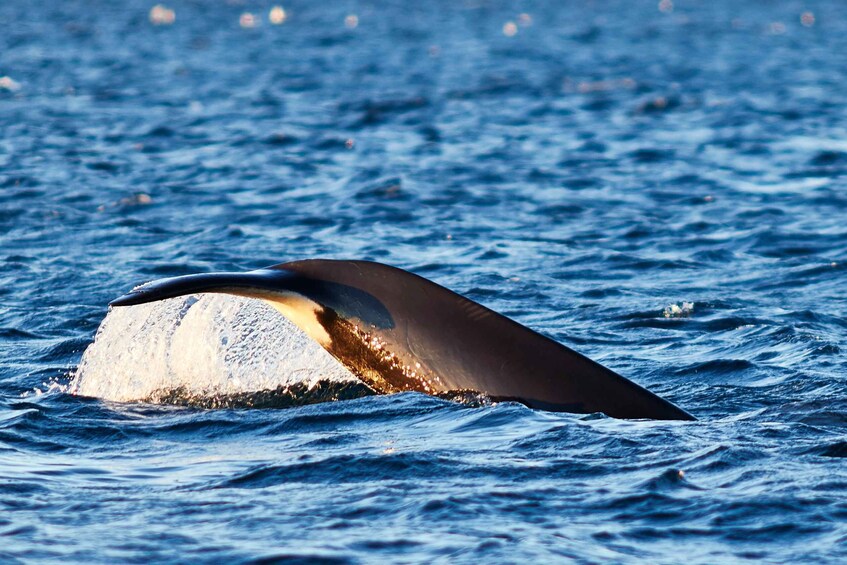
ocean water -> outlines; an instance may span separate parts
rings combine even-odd
[[[635,1],[285,2],[270,23],[272,3],[253,1],[62,1],[3,0],[0,7],[0,562],[529,562],[843,562],[847,557],[847,342],[847,16],[840,1]],[[374,396],[284,408],[217,408],[109,400],[76,394],[71,380],[114,298],[145,280],[196,272],[244,270],[310,257],[372,259],[412,270],[559,340],[690,411],[698,422],[650,422],[535,411],[514,403],[456,402],[414,394]],[[133,351],[112,347],[116,390],[163,377],[163,358],[137,340]],[[218,333],[211,311],[181,350],[185,366]],[[243,341],[233,344],[242,378],[257,378],[275,358],[256,358]],[[211,369],[183,376],[199,387],[223,376]],[[256,339],[242,319],[245,340]]]

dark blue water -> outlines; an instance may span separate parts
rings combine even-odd
[[[663,562],[841,562],[847,558],[847,353],[847,19],[842,2],[662,2],[488,2],[287,2],[282,26],[267,21],[271,3],[171,1],[172,25],[152,25],[150,2],[4,0],[0,10],[0,258],[0,561],[240,561],[295,557],[344,562],[498,561]],[[638,422],[536,411],[511,403],[472,407],[411,393],[276,410],[207,410],[98,401],[61,392],[114,297],[143,280],[193,272],[248,269],[308,257],[373,259],[404,267],[463,293],[596,359],[698,416],[696,423]]]

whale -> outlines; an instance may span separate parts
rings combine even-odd
[[[263,300],[291,321],[371,389],[380,394],[414,391],[434,395],[477,392],[495,401],[515,401],[537,410],[583,414],[601,413],[618,419],[695,420],[691,414],[591,359],[515,321],[412,272],[377,262],[356,260],[311,259],[284,263],[252,271],[196,274],[166,278],[143,284],[111,302],[110,307],[125,307],[197,293],[222,293]]]

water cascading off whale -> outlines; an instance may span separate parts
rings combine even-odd
[[[473,390],[497,400],[513,400],[538,409],[579,413],[601,412],[616,418],[637,419],[694,420],[690,414],[590,359],[483,306],[415,274],[383,264],[365,261],[303,260],[243,273],[216,273],[181,276],[150,282],[111,302],[111,306],[129,306],[196,293],[223,293],[262,299],[292,321],[364,383],[379,393],[414,391],[434,394]]]

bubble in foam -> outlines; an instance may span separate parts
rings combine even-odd
[[[308,390],[318,385],[359,383],[357,378],[291,322],[262,301],[226,295],[195,295],[129,307],[112,308],[103,321],[92,344],[85,351],[70,388],[71,393],[122,402],[167,398],[163,391],[179,391],[198,398],[239,395],[259,391],[286,390]]]

